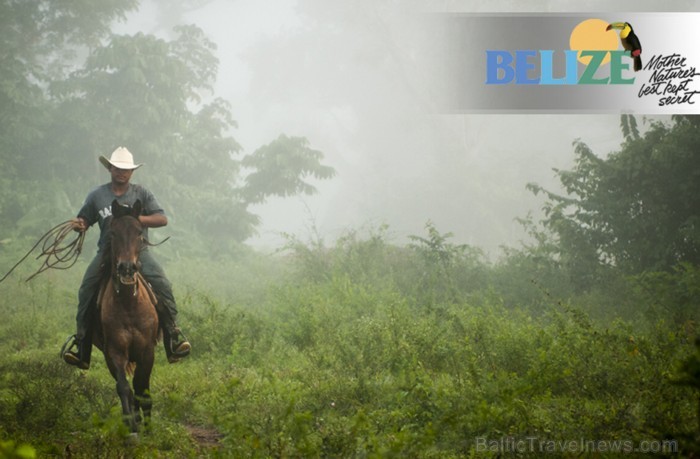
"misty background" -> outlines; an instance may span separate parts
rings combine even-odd
[[[432,12],[573,12],[625,17],[625,11],[697,11],[699,1],[659,2],[307,0],[103,0],[87,2],[0,0],[0,266],[12,273],[0,286],[0,453],[42,456],[102,457],[107,450],[120,457],[478,457],[478,438],[541,438],[565,444],[580,439],[646,442],[673,439],[673,454],[699,457],[700,279],[700,116],[678,116],[652,123],[641,114],[523,115],[441,114],[435,107],[435,75],[426,58],[437,57],[430,44],[442,31],[425,26]],[[153,381],[153,432],[127,442],[111,376],[94,350],[91,370],[79,373],[59,359],[59,347],[75,329],[76,292],[100,231],[89,231],[82,247],[54,235],[53,249],[34,258],[46,229],[75,215],[89,190],[110,180],[98,157],[126,145],[144,165],[131,179],[150,188],[168,214],[169,224],[148,234],[157,256],[169,274],[178,303],[178,322],[193,344],[192,356],[182,364],[168,365],[161,345]],[[58,253],[63,261],[41,276],[25,283],[42,259]],[[63,242],[80,258],[75,266],[58,246]],[[532,213],[532,225],[523,228],[517,220]],[[518,247],[530,233],[535,240],[530,246]]]
[[[275,248],[284,243],[283,233],[295,235],[302,240],[313,237],[331,241],[350,229],[368,229],[387,224],[389,237],[399,242],[414,234],[423,234],[427,220],[443,232],[453,232],[457,241],[482,247],[491,257],[498,254],[500,245],[517,245],[526,235],[515,218],[538,214],[542,201],[524,188],[530,181],[553,191],[560,189],[552,168],[569,168],[573,160],[573,140],[582,139],[599,157],[617,149],[622,141],[618,115],[437,115],[431,106],[430,69],[422,68],[421,53],[426,52],[424,22],[428,12],[562,12],[698,10],[699,1],[674,2],[674,8],[651,1],[620,2],[486,1],[460,2],[438,1],[373,1],[331,2],[316,0],[281,0],[273,2],[210,0],[193,0],[172,3],[150,0],[141,3],[140,9],[115,26],[115,32],[129,34],[140,31],[168,39],[175,24],[196,24],[217,46],[216,55],[220,61],[214,95],[229,101],[238,126],[232,134],[247,154],[280,133],[307,137],[312,147],[324,153],[324,162],[337,170],[334,179],[313,182],[319,191],[317,195],[271,199],[250,209],[262,218],[257,235],[246,242],[258,248]]]

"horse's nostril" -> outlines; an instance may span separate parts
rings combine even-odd
[[[135,266],[133,263],[129,262],[120,262],[117,266],[117,272],[121,275],[126,275],[130,276],[134,274],[136,271]]]

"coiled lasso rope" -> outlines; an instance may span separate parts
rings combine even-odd
[[[75,239],[64,242],[69,234],[73,231],[73,220],[68,220],[54,227],[44,234],[30,250],[0,279],[0,282],[4,281],[35,249],[41,245],[41,252],[35,259],[44,259],[42,264],[38,270],[26,279],[27,282],[39,274],[49,269],[68,269],[75,264],[82,249],[83,242],[85,237],[85,232],[79,232]]]

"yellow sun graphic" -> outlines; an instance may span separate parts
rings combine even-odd
[[[591,56],[580,56],[580,50],[604,50],[609,51],[618,49],[619,39],[615,30],[605,31],[609,23],[600,19],[588,19],[579,23],[572,31],[570,37],[570,49],[578,51],[578,61],[585,65],[590,62]],[[602,64],[607,64],[610,59],[609,54],[603,59]]]

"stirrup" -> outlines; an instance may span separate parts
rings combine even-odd
[[[77,347],[77,334],[72,334],[74,335],[70,335],[64,343],[61,349],[59,356],[62,360],[64,358],[64,354],[69,351],[70,351],[75,347]]]
[[[183,332],[176,326],[172,335],[168,333],[168,340],[166,352],[167,359],[169,363],[175,363],[190,354],[191,346]],[[181,341],[175,343],[175,339],[181,337]]]
[[[80,349],[78,344],[77,335],[71,335],[64,343],[61,349],[60,357],[61,357],[63,361],[70,365],[72,365],[84,370],[89,369],[90,363],[82,360],[80,356]],[[77,351],[72,351],[74,347]]]

